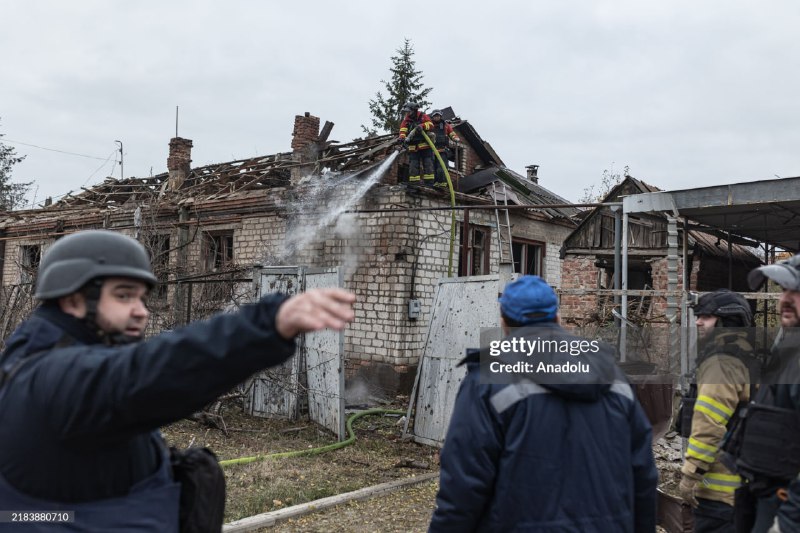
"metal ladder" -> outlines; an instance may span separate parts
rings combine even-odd
[[[506,185],[499,181],[494,181],[492,184],[492,195],[495,205],[495,214],[500,260],[500,265],[512,265],[513,271],[513,259],[512,236],[509,212],[507,208],[508,204],[506,189]],[[497,199],[502,194],[502,203]]]

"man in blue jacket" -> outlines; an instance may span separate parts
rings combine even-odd
[[[72,523],[46,523],[0,524],[0,530],[49,531],[128,531],[177,532],[180,488],[173,480],[158,428],[189,415],[259,370],[282,363],[294,354],[296,334],[328,327],[340,329],[353,319],[353,294],[337,289],[311,291],[291,298],[272,294],[234,313],[220,315],[140,342],[149,316],[145,301],[149,289],[156,283],[146,251],[136,240],[110,231],[84,231],[61,238],[50,247],[40,264],[35,295],[43,304],[9,337],[0,364],[0,511],[33,511],[17,515],[23,521],[37,517],[36,511],[73,511]]]
[[[557,294],[538,276],[524,276],[507,285],[500,299],[501,323],[508,342],[521,348],[524,354],[489,350],[473,351],[466,357],[467,374],[460,388],[441,455],[440,489],[429,532],[505,531],[598,533],[655,532],[657,471],[653,460],[651,427],[624,376],[614,362],[612,349],[604,344],[575,337],[559,327]],[[525,372],[517,372],[502,385],[491,375],[498,368],[510,368],[520,362],[531,365]]]

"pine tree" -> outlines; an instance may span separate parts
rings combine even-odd
[[[390,69],[392,76],[390,83],[382,79],[387,95],[383,95],[380,91],[376,93],[376,98],[369,101],[369,108],[372,115],[372,127],[362,126],[362,130],[368,134],[377,134],[378,130],[385,132],[397,133],[402,120],[401,109],[406,102],[413,101],[419,104],[421,110],[425,110],[430,104],[426,99],[432,88],[424,88],[422,81],[423,76],[421,71],[416,70],[415,61],[413,60],[414,50],[409,39],[405,39],[403,47],[396,50],[396,55],[391,57],[392,65]]]
[[[25,156],[18,156],[13,148],[0,142],[0,211],[9,211],[24,205],[25,196],[30,188],[32,183],[15,183],[11,182],[11,172],[14,165],[25,159]],[[4,134],[0,134],[1,140]]]

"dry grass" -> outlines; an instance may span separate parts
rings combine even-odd
[[[357,438],[353,445],[335,451],[313,456],[261,461],[244,465],[232,465],[225,468],[227,485],[226,522],[401,478],[438,470],[438,458],[436,449],[400,440],[401,429],[396,425],[397,417],[370,417],[358,419],[354,425]],[[237,409],[229,407],[223,412],[228,431],[228,436],[218,429],[211,429],[190,421],[183,421],[161,429],[169,444],[180,447],[195,446],[209,446],[221,460],[264,454],[314,448],[336,442],[333,436],[308,422],[268,420],[246,416]],[[402,467],[411,461],[428,465],[426,469]],[[285,431],[303,426],[301,430]]]

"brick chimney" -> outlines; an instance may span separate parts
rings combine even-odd
[[[527,178],[532,182],[538,184],[538,171],[539,165],[526,165],[527,173]]]
[[[178,191],[191,171],[191,156],[192,140],[178,137],[170,139],[169,148],[169,154],[167,162],[167,166],[169,174],[168,183],[168,191]]]
[[[307,112],[302,115],[296,115],[292,135],[291,147],[293,152],[293,159],[299,163],[310,163],[314,161],[317,155],[317,148],[316,144],[319,140],[320,119]],[[301,165],[291,169],[291,180],[292,184],[296,184],[313,167],[310,165]]]
[[[293,137],[291,145],[293,152],[297,152],[302,150],[310,143],[317,143],[319,136],[320,118],[313,116],[307,111],[301,116],[299,115],[295,116],[294,128],[292,134]]]

